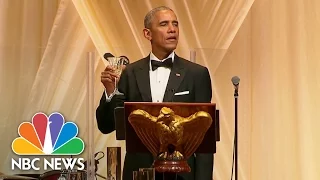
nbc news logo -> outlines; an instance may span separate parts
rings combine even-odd
[[[35,114],[32,119],[32,123],[26,122],[21,123],[18,130],[19,137],[13,140],[12,145],[12,149],[15,154],[23,156],[29,155],[34,156],[53,155],[78,155],[82,153],[84,149],[84,144],[83,140],[77,137],[78,133],[78,126],[73,122],[65,122],[63,115],[59,113],[52,113],[48,118],[46,114],[40,112]],[[84,169],[84,158],[51,158],[50,160],[44,159],[43,165],[43,169],[46,170],[50,168],[54,170],[69,169],[73,169],[77,165],[79,171]],[[21,170],[40,170],[39,163],[41,158],[19,158],[18,160],[12,159],[11,168],[13,171],[16,167]],[[63,164],[64,168],[61,167]]]

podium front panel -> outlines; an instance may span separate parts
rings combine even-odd
[[[197,147],[196,153],[216,153],[215,123],[216,104],[212,103],[176,103],[172,102],[166,103],[137,102],[125,102],[124,104],[126,124],[125,123],[126,129],[126,149],[128,153],[148,153],[148,150],[136,134],[132,126],[128,121],[128,118],[131,112],[138,109],[144,110],[153,116],[158,116],[160,112],[161,108],[166,107],[170,108],[178,115],[184,117],[188,117],[193,114],[199,111],[204,111],[210,114],[212,118],[212,123],[207,132],[202,142],[198,148]]]

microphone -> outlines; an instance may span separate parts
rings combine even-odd
[[[231,80],[233,84],[235,89],[234,96],[237,97],[238,96],[238,92],[240,79],[238,76],[234,76],[234,78],[233,76]]]
[[[240,80],[240,78],[238,76],[234,76],[234,78],[233,76],[231,80],[232,82],[235,87],[235,89],[238,89],[239,84]]]
[[[233,163],[235,163],[235,180],[238,180],[238,93],[240,78],[237,76],[233,76],[231,80],[234,86],[234,90],[235,108],[235,127],[234,142],[233,159],[234,160]],[[233,176],[233,164],[232,166],[232,171],[231,180]]]

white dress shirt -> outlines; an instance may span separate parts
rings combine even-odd
[[[172,58],[173,62],[174,60],[174,52],[172,52],[169,56],[162,60],[159,60],[151,51],[150,56],[150,69],[149,73],[150,77],[150,86],[151,90],[152,102],[162,102],[165,92],[167,84],[171,70],[170,68],[162,67],[158,67],[156,70],[152,71],[151,66],[151,60],[163,61],[168,58]]]
[[[167,57],[161,60],[159,60],[151,51],[150,56],[149,67],[150,85],[152,100],[152,102],[162,102],[165,92],[169,77],[171,70],[170,68],[162,67],[158,67],[156,70],[152,71],[151,66],[151,60],[163,61],[167,59],[168,58],[172,58],[172,61],[174,61],[174,52],[173,52]],[[109,102],[110,102],[115,93],[110,94],[110,96],[107,95],[106,90],[105,89],[106,101]]]

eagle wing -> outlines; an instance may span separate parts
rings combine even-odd
[[[160,145],[159,136],[157,128],[158,127],[157,122],[157,118],[151,115],[147,112],[143,110],[137,109],[139,110],[134,110],[129,116],[129,121],[136,133],[139,138],[142,142],[153,155],[155,156],[159,153]]]
[[[212,118],[210,114],[206,112],[202,111],[200,111],[186,118],[182,118],[180,125],[183,126],[183,134],[182,147],[184,151],[184,153],[183,153],[186,158],[190,157],[196,150],[202,142],[207,131],[211,125],[212,123]]]

